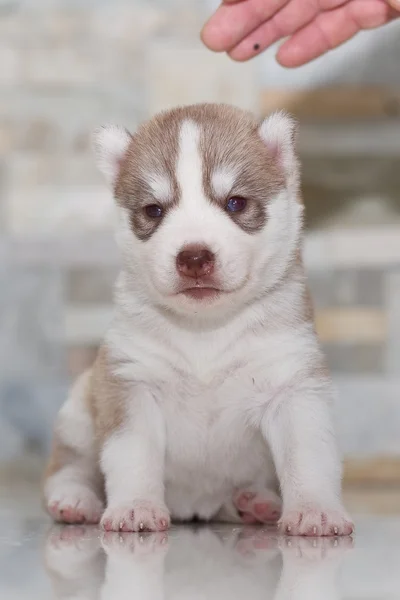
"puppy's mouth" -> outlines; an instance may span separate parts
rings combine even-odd
[[[217,299],[221,294],[226,293],[211,281],[204,281],[199,280],[191,282],[187,282],[181,285],[177,292],[178,296],[183,296],[189,299],[199,301],[211,301]]]
[[[195,300],[212,300],[217,298],[222,292],[221,290],[213,287],[190,287],[181,291],[180,294],[188,298]]]

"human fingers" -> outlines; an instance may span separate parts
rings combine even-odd
[[[310,61],[350,39],[360,30],[376,28],[390,21],[395,16],[392,8],[383,0],[351,0],[338,8],[320,13],[314,20],[295,33],[280,48],[277,54],[277,59],[284,67],[297,67]]]
[[[204,26],[201,33],[201,37],[204,44],[210,49],[218,52],[225,51],[229,51],[267,20],[271,18],[274,14],[287,4],[288,0],[243,0],[238,2],[223,3]]]
[[[270,18],[264,22],[236,45],[229,53],[231,58],[238,61],[244,61],[263,51],[277,41],[294,33],[316,18],[321,10],[319,3],[308,0],[291,0]],[[338,4],[345,2],[347,0],[333,0]]]

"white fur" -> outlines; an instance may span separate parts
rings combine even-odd
[[[277,159],[285,171],[288,185],[291,189],[292,193],[297,194],[299,190],[299,171],[295,151],[294,140],[296,132],[296,124],[293,118],[282,111],[277,111],[265,119],[260,127],[260,135],[272,153]]]
[[[199,126],[195,123],[191,121],[184,121],[181,126],[179,141],[179,152],[177,166],[177,177],[181,190],[181,203],[185,208],[185,212],[190,207],[193,213],[199,213],[196,209],[200,201],[204,200],[204,194],[202,182],[202,163],[199,150],[200,134]]]
[[[93,142],[99,170],[102,172],[110,186],[114,186],[119,170],[119,163],[124,156],[132,139],[127,130],[121,127],[114,125],[107,125],[96,130],[93,137]]]
[[[157,200],[161,202],[171,200],[172,198],[172,187],[171,182],[167,175],[155,172],[151,172],[146,175],[146,179],[155,198]]]
[[[236,169],[232,168],[220,167],[213,173],[211,178],[211,182],[214,192],[218,198],[222,198],[227,197],[233,186],[235,182],[237,176]]]
[[[117,528],[121,521],[136,530],[141,519],[151,519],[150,528],[166,517],[166,506],[174,519],[186,519],[197,515],[206,519],[230,512],[233,492],[253,486],[265,491],[276,488],[275,463],[283,495],[283,525],[289,533],[324,534],[337,527],[338,533],[347,533],[348,525],[340,500],[340,463],[334,441],[330,416],[331,382],[314,368],[320,363],[320,351],[312,324],[297,318],[303,307],[305,284],[301,265],[294,262],[301,243],[302,210],[297,200],[298,169],[292,142],[292,122],[280,114],[266,120],[259,131],[265,142],[277,151],[287,173],[287,187],[268,202],[268,217],[264,229],[250,236],[206,198],[202,183],[201,124],[186,120],[181,126],[176,174],[181,193],[180,205],[171,209],[158,229],[145,243],[133,236],[126,211],[120,209],[118,240],[122,252],[123,268],[117,284],[116,315],[105,341],[116,365],[114,374],[127,390],[125,404],[127,416],[123,428],[112,435],[101,451],[101,463],[106,482],[108,508],[102,520]],[[223,292],[217,300],[202,305],[177,293],[180,281],[176,266],[176,255],[188,242],[207,245],[216,256],[215,275]],[[306,530],[297,531],[296,518],[300,516]]]

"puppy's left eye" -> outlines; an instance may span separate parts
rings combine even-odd
[[[245,198],[238,196],[234,196],[229,199],[226,205],[226,209],[227,211],[232,213],[239,212],[245,209],[247,204],[247,200]]]
[[[158,219],[162,217],[163,213],[163,209],[159,205],[155,204],[150,204],[152,205],[146,205],[144,209],[147,216],[152,219]]]

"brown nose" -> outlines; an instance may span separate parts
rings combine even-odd
[[[200,278],[211,274],[214,268],[214,255],[210,250],[202,246],[197,245],[185,246],[177,256],[176,262],[178,271],[182,275],[193,278]]]

